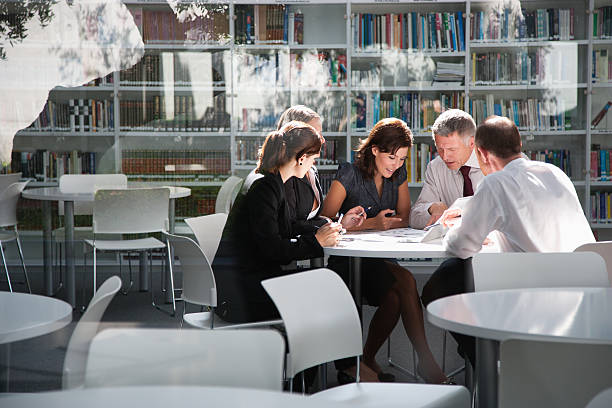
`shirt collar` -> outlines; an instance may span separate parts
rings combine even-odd
[[[475,153],[475,149],[473,149],[471,154],[470,156],[464,165],[464,166],[468,166],[473,168],[477,168],[480,169],[480,167]],[[455,173],[460,173],[460,169],[459,169],[455,171],[457,172]]]

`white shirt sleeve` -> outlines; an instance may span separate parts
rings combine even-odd
[[[470,257],[479,252],[485,239],[489,233],[500,228],[504,222],[504,215],[502,206],[500,204],[498,194],[494,194],[484,180],[476,193],[466,204],[462,212],[461,221],[459,225],[450,229],[443,240],[444,249],[453,256],[465,259]]]
[[[436,183],[433,174],[434,172],[430,161],[427,166],[424,183],[422,189],[416,202],[412,207],[410,215],[410,224],[412,228],[421,229],[425,227],[431,215],[428,211],[429,208],[433,203],[441,201],[441,195],[438,189],[438,183]]]

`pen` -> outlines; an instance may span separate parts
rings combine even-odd
[[[339,219],[338,217],[337,223],[341,224],[342,219],[344,215],[345,214],[341,213]]]

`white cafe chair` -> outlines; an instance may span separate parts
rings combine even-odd
[[[82,387],[84,383],[86,363],[90,344],[98,329],[102,317],[109,304],[121,287],[121,282],[120,278],[116,276],[112,276],[105,281],[91,300],[87,308],[75,328],[68,344],[64,361],[62,383],[62,389],[68,389]]]
[[[8,186],[21,180],[22,172],[17,172],[19,173],[0,174],[0,192],[5,190]]]
[[[249,388],[281,391],[285,346],[282,336],[274,330],[231,330],[215,331],[159,329],[124,328],[104,330],[93,339],[89,353],[85,378],[85,387],[148,386],[220,386]]]
[[[574,250],[576,252],[594,252],[599,254],[604,260],[606,264],[607,269],[610,282],[612,283],[612,241],[599,241],[599,242],[583,244]]]
[[[195,236],[197,242],[211,265],[213,262],[217,251],[228,216],[228,213],[217,213],[191,218],[187,218],[184,220]]]
[[[355,304],[350,292],[340,277],[329,269],[322,268],[265,280],[261,282],[279,311],[285,326],[289,352],[286,363],[286,377],[290,380],[305,369],[334,360],[349,357],[357,357],[357,368],[362,350],[362,328]],[[469,393],[464,386],[389,383],[361,383],[357,382],[325,390],[312,395],[311,398],[323,399],[348,403],[352,406],[367,407],[404,407],[408,404],[412,407],[468,407],[470,402]],[[359,381],[359,371],[357,371],[357,381]]]
[[[172,308],[171,315],[175,314],[176,308],[174,292],[174,280],[168,244],[152,236],[144,238],[116,240],[112,239],[99,239],[100,234],[149,234],[166,232],[168,227],[169,189],[161,186],[161,188],[107,189],[98,189],[95,194],[93,214],[93,238],[83,241],[93,249],[93,289],[95,295],[96,287],[96,257],[97,251],[138,252],[149,252],[150,264],[152,258],[151,251],[157,249],[166,249],[170,271],[171,296]],[[151,287],[151,303],[159,310],[166,311],[155,303],[153,291]],[[130,276],[131,274],[131,260],[130,262]],[[149,271],[152,275],[152,266]]]
[[[593,398],[586,406],[586,408],[608,408],[612,406],[612,388],[605,389],[607,390],[602,391]]]
[[[231,176],[225,180],[220,189],[217,195],[215,205],[215,213],[224,213],[229,214],[231,207],[239,192],[244,180],[242,178],[235,176]]]
[[[20,197],[23,190],[30,181],[12,183],[0,193],[0,251],[10,293],[14,291],[13,290],[3,246],[6,242],[16,241],[18,252],[21,262],[27,289],[30,294],[31,289],[23,254],[22,247],[17,226],[17,205]],[[13,226],[13,231],[5,228]]]

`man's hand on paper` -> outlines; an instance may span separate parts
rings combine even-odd
[[[426,225],[427,226],[431,225],[438,221],[444,212],[448,207],[443,203],[441,202],[436,202],[438,203],[434,203],[429,207],[428,211],[431,215],[431,216]]]
[[[395,228],[399,228],[402,227],[402,218],[395,216],[395,211],[390,209],[384,209],[386,210],[381,210],[378,214],[374,219],[375,223],[375,230],[387,230]]]
[[[368,217],[363,207],[357,206],[352,208],[345,214],[341,221],[342,226],[347,230],[352,230],[350,229],[358,228],[364,221]]]
[[[451,227],[453,226],[460,221],[461,213],[461,209],[455,208],[454,208],[444,211],[440,218],[440,224],[441,224],[445,227]]]

